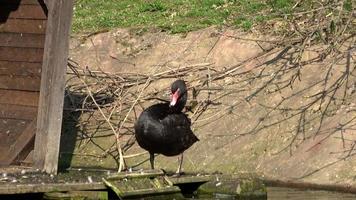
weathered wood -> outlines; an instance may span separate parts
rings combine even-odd
[[[1,2],[0,6],[2,4],[13,4],[20,5],[18,4],[23,5],[37,5],[42,1],[40,0],[1,0],[0,2]]]
[[[140,197],[150,195],[158,195],[176,193],[180,192],[180,189],[176,186],[171,185],[165,181],[164,177],[160,176],[152,178],[143,176],[142,178],[135,177],[131,178],[128,178],[124,180],[111,180],[103,179],[103,182],[115,192],[120,198],[135,197]]]
[[[9,104],[16,105],[29,106],[36,107],[38,106],[39,92],[22,91],[10,90],[0,89],[0,104]]]
[[[15,159],[25,158],[31,150],[30,148],[34,141],[36,120],[35,119],[37,112],[37,107],[22,106],[5,104],[0,104],[0,153],[0,166],[7,166],[11,164]],[[1,91],[0,96],[0,100],[4,100],[4,96],[2,95],[3,91]]]
[[[19,165],[23,166],[27,165],[28,166],[32,166],[32,165],[33,159],[32,161],[33,156],[29,154],[33,153],[35,137],[35,133],[36,127],[34,127],[34,135],[22,149],[14,160],[11,164],[12,165]]]
[[[39,77],[22,77],[14,76],[0,75],[0,89],[18,90],[33,91],[39,91],[40,89],[40,83],[41,81]]]
[[[35,34],[17,33],[0,33],[0,46],[5,47],[25,47],[40,48],[44,48],[45,39],[45,35],[43,34]]]
[[[39,62],[35,63],[28,62],[8,61],[0,61],[0,75],[8,75],[23,76],[40,77],[41,75],[41,71],[42,63]]]
[[[176,177],[168,177],[168,179],[166,179],[174,185],[186,184],[197,183],[204,183],[210,181],[212,179],[211,176],[180,176]]]
[[[146,189],[139,190],[128,192],[122,194],[123,197],[138,197],[142,196],[157,195],[162,195],[166,194],[179,193],[180,191],[180,189],[179,188],[175,186],[171,186],[171,187],[164,188]]]
[[[57,173],[58,163],[59,149],[62,119],[64,96],[65,78],[67,63],[69,43],[69,37],[73,8],[73,0],[57,0],[55,1],[48,1],[48,22],[42,72],[41,89],[38,114],[37,133],[35,143],[34,165],[38,168],[42,169],[48,173]]]
[[[127,178],[143,178],[152,177],[163,176],[164,174],[162,170],[145,170],[147,171],[135,172],[125,172],[113,174],[108,177],[107,180],[115,180]]]
[[[25,129],[28,125],[30,121],[29,120],[13,119],[1,119],[0,122],[0,148],[1,152],[0,156],[0,160],[2,160],[6,159],[6,155],[2,154],[4,152],[8,151],[11,145],[15,143],[17,139]],[[4,158],[4,159],[1,158],[5,157]]]
[[[37,114],[37,107],[28,106],[24,106],[7,104],[1,104],[0,102],[0,119],[12,119],[27,120],[31,120],[35,118]]]
[[[180,192],[180,190],[178,187],[174,186],[163,188],[153,188],[143,189],[131,191],[121,191],[116,187],[107,182],[106,184],[120,197],[125,198],[130,198],[147,196],[152,195],[160,195],[176,193]]]
[[[44,11],[40,5],[22,5],[18,6],[14,4],[6,4],[0,6],[0,13],[4,13],[9,11],[10,10],[11,11],[8,16],[8,18],[13,19],[47,19],[47,17]]]
[[[78,191],[58,192],[48,192],[43,195],[43,199],[48,200],[108,200],[109,198],[108,191],[105,191],[97,190],[95,191]]]
[[[41,48],[27,48],[9,47],[0,47],[0,60],[5,61],[12,61],[31,62],[41,62],[43,57],[43,49]]]
[[[36,123],[37,121],[35,117],[34,119],[31,123],[30,122],[26,128],[17,139],[10,147],[7,151],[3,152],[2,151],[2,155],[0,158],[0,164],[7,166],[14,162],[16,158],[31,141],[35,137]]]
[[[42,63],[43,59],[43,51],[45,40],[45,35],[47,20],[47,9],[43,0],[0,0],[0,145],[0,164],[4,165],[8,165],[15,161],[20,161],[26,158],[29,152],[33,151],[34,141],[34,137],[36,130],[39,96]]]
[[[107,188],[106,187],[103,183],[99,182],[94,182],[92,183],[65,183],[59,184],[61,183],[55,184],[50,183],[44,184],[15,184],[1,185],[0,190],[0,194],[15,194],[34,193],[57,192],[66,191],[77,190],[75,191],[82,190],[104,190]]]
[[[43,33],[45,33],[47,21],[45,20],[24,19],[23,19],[7,19],[5,24],[0,24],[0,32],[23,33],[45,34]]]

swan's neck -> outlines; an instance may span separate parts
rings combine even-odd
[[[177,104],[173,107],[170,107],[169,110],[170,113],[179,113],[183,110],[184,106],[184,104],[182,105]]]

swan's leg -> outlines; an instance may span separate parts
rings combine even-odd
[[[154,153],[151,153],[150,151],[150,159],[151,169],[154,169]]]
[[[183,152],[178,158],[178,168],[176,172],[176,174],[180,174],[181,172],[183,160]]]

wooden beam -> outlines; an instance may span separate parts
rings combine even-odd
[[[48,173],[57,173],[60,142],[60,138],[62,122],[63,106],[64,99],[65,77],[67,64],[69,43],[69,36],[73,10],[73,0],[53,0],[48,2],[48,20],[46,33],[44,57],[43,59],[39,105],[37,125],[37,132],[35,141],[34,160],[34,166],[43,170]]]
[[[36,122],[36,118],[34,118],[34,119],[26,128],[20,136],[20,137],[17,138],[15,143],[12,144],[8,150],[9,151],[3,152],[2,151],[2,156],[0,160],[0,163],[4,165],[4,166],[8,166],[12,163],[14,162],[17,157],[21,152],[31,141],[35,136]]]
[[[86,183],[88,182],[84,183],[57,183],[35,184],[10,184],[2,185],[0,188],[0,194],[17,194],[34,193],[55,192],[68,191],[77,190],[75,191],[84,190],[105,190],[108,188],[101,182]]]

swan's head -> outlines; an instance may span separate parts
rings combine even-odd
[[[185,82],[182,80],[176,80],[171,86],[171,96],[170,107],[177,107],[179,111],[183,109],[185,104],[186,104],[187,98],[187,90]]]

